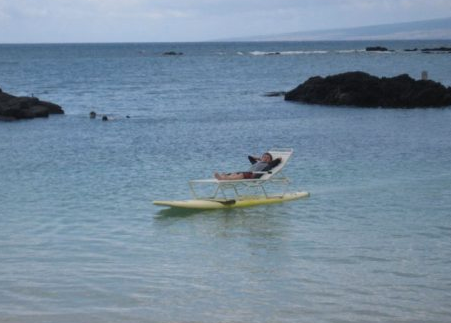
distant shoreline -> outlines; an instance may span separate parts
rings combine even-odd
[[[303,31],[269,35],[258,35],[223,39],[222,41],[371,41],[416,40],[447,40],[451,41],[451,17],[436,19],[388,24],[362,26],[358,27],[317,30]]]

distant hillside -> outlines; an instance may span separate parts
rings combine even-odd
[[[228,39],[231,41],[306,41],[329,40],[429,40],[433,39],[440,40],[451,40],[451,17],[449,18],[439,19],[402,23],[378,25],[341,29],[320,30],[271,35],[244,37],[242,38]]]

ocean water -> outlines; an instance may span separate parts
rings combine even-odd
[[[418,79],[425,69],[431,78],[451,87],[451,62],[449,54],[423,54],[402,49],[451,46],[443,42],[331,42],[13,45],[0,45],[0,88],[15,95],[31,95],[62,105],[67,114],[43,119],[0,123],[0,322],[404,322],[449,322],[451,313],[451,108],[400,110],[318,106],[287,102],[281,97],[264,97],[265,92],[290,90],[311,76],[358,70],[381,76],[394,76],[405,72]],[[190,198],[187,180],[212,177],[213,172],[247,169],[247,154],[259,154],[272,147],[293,147],[295,152],[284,173],[292,179],[292,190],[309,190],[311,197],[296,202],[242,209],[195,212],[170,211],[153,205],[152,200]],[[370,45],[382,45],[396,50],[388,53],[369,53],[361,50]],[[90,120],[87,115],[92,111],[108,115],[111,121]],[[182,56],[162,56],[165,51],[184,52]]]

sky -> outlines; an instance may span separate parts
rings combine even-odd
[[[451,0],[0,0],[0,43],[62,43],[85,42],[156,42],[203,41],[257,35],[266,35],[314,30],[354,27],[440,18],[451,17]]]

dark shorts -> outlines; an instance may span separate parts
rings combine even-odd
[[[245,179],[252,179],[254,176],[255,175],[251,172],[242,172],[244,180]]]

